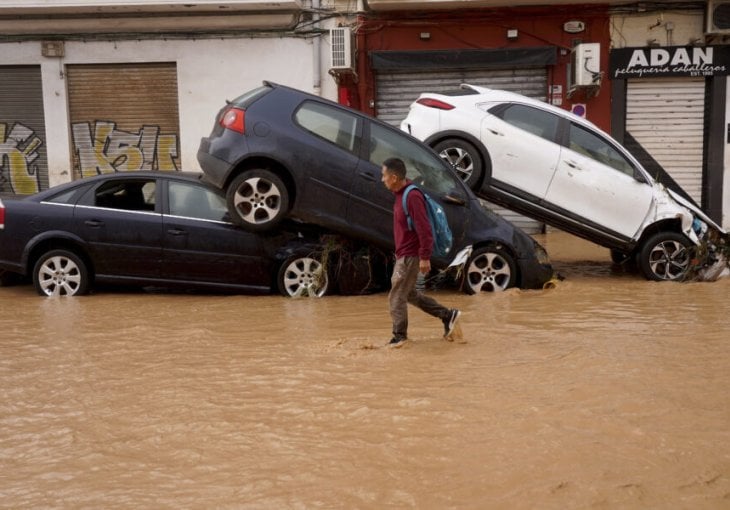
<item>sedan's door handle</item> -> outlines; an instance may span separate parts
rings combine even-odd
[[[103,226],[105,222],[98,220],[86,220],[85,219],[84,224],[92,228],[99,228]]]
[[[172,229],[168,229],[168,233],[173,236],[183,236],[188,234],[188,232],[184,230],[175,228],[170,228]]]
[[[505,135],[501,132],[495,130],[491,128],[487,128],[488,131],[495,135],[499,136],[503,136]]]
[[[579,168],[578,164],[572,161],[566,161],[566,165],[570,167],[575,169],[579,169]]]

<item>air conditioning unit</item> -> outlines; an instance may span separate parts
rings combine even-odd
[[[582,86],[600,85],[601,76],[600,63],[600,43],[583,43],[575,46],[573,49],[571,65],[571,87]]]
[[[340,69],[353,69],[352,46],[352,38],[351,29],[346,27],[334,28],[330,30],[331,52],[330,68],[335,70]]]
[[[705,32],[708,34],[730,34],[730,0],[708,0],[706,14],[706,28]]]

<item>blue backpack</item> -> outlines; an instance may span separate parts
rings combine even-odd
[[[409,230],[413,230],[413,222],[408,212],[406,199],[409,192],[413,189],[419,189],[425,200],[426,208],[433,235],[433,255],[437,257],[444,257],[451,251],[453,237],[447,219],[445,212],[440,204],[435,201],[426,193],[414,184],[410,184],[406,188],[403,194],[402,201],[403,209],[406,215],[408,227]]]

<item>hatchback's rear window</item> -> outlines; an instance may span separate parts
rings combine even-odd
[[[231,100],[229,104],[245,109],[251,104],[259,98],[272,90],[270,86],[265,85],[249,91],[238,97],[232,101]]]

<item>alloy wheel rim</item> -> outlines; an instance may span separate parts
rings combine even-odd
[[[689,265],[689,252],[683,244],[677,241],[669,240],[657,244],[651,251],[649,257],[649,265],[652,273],[662,280],[676,280],[681,278],[685,275]]]
[[[439,153],[440,157],[452,167],[463,181],[467,181],[473,173],[474,168],[472,159],[467,151],[459,147],[451,147],[444,149]]]
[[[271,181],[258,177],[253,177],[244,181],[237,189],[234,198],[234,206],[243,220],[251,224],[256,224],[265,223],[274,219],[280,211],[281,207],[281,192]]]
[[[288,265],[284,274],[284,286],[288,294],[293,297],[305,296],[322,297],[327,290],[327,282],[323,265],[316,259],[309,257],[303,257],[293,261]]]
[[[468,267],[466,275],[468,283],[475,293],[483,291],[492,292],[500,292],[505,290],[509,284],[512,273],[509,265],[505,259],[499,255],[494,253],[484,253],[474,258]]]
[[[79,267],[70,258],[59,256],[55,256],[50,258],[43,263],[39,270],[39,284],[44,293],[48,296],[72,296],[76,294],[81,284],[81,273]]]

